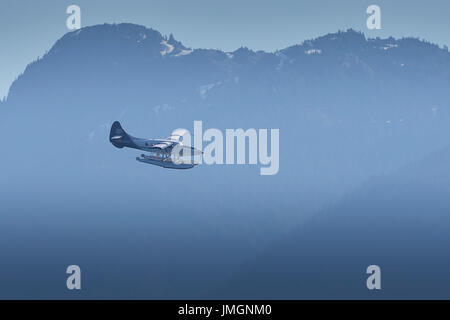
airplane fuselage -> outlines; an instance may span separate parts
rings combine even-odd
[[[172,142],[172,141],[165,139],[146,139],[131,137],[132,143],[133,141],[134,146],[131,146],[131,148],[137,149],[148,152],[170,153],[173,147],[168,147],[165,149],[161,149],[156,147],[152,147],[155,145],[159,145],[163,143]]]

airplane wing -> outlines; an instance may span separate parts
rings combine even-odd
[[[203,154],[203,152],[195,148],[190,146],[186,146],[179,144],[174,148],[172,152],[175,154],[177,154],[182,157],[185,156],[195,156]]]
[[[173,143],[169,142],[163,142],[155,144],[154,145],[153,143],[152,148],[156,148],[164,150],[165,149],[173,145]]]

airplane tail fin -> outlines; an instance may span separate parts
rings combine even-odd
[[[110,138],[109,136],[110,141],[115,147],[119,148],[128,147],[132,147],[133,143],[130,137],[125,131],[122,127],[119,121],[116,121],[112,124],[110,132]]]

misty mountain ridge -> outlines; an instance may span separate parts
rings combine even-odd
[[[364,34],[351,29],[317,38],[271,53],[240,48],[231,53],[213,49],[189,49],[171,35],[167,38],[155,30],[132,24],[122,24],[112,25],[106,24],[96,26],[87,27],[66,34],[41,58],[28,66],[24,72],[12,85],[7,100],[12,103],[19,98],[21,90],[30,90],[27,84],[42,67],[47,66],[46,73],[51,66],[56,71],[65,70],[68,77],[67,81],[77,80],[77,70],[85,73],[84,80],[88,82],[95,74],[91,64],[95,64],[95,73],[103,70],[105,76],[115,76],[134,73],[134,79],[152,84],[157,80],[167,85],[189,87],[191,92],[172,92],[178,100],[192,98],[193,91],[200,100],[213,100],[213,95],[221,96],[221,91],[234,91],[239,84],[255,85],[268,87],[271,94],[277,96],[294,93],[295,88],[290,87],[283,81],[293,81],[292,86],[296,84],[304,85],[320,80],[325,86],[330,80],[338,89],[341,85],[335,82],[343,76],[348,82],[366,80],[370,86],[383,86],[383,82],[390,82],[387,76],[399,79],[425,77],[419,84],[426,86],[429,76],[449,80],[450,56],[448,49],[442,49],[435,45],[412,38],[365,39]],[[58,76],[48,77],[48,81],[61,81],[62,74]],[[142,82],[139,87],[147,87]]]

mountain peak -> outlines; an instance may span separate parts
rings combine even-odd
[[[142,37],[144,35],[149,38],[161,39],[162,37],[161,33],[156,30],[140,25],[130,23],[110,24],[104,23],[106,24],[102,24],[84,27],[80,29],[70,32],[63,36],[60,40],[65,40],[76,37],[102,37],[110,35],[111,36],[121,37],[129,39],[130,38]]]
[[[48,54],[51,55],[59,54],[70,50],[76,52],[97,51],[105,53],[109,52],[119,54],[125,50],[130,50],[145,51],[150,56],[156,57],[163,56],[167,54],[176,54],[187,49],[183,44],[175,39],[171,33],[169,39],[156,30],[140,25],[129,23],[122,23],[118,24],[104,24],[84,27],[78,30],[67,33],[62,38],[57,41]]]
[[[360,32],[350,28],[345,31],[340,30],[337,32],[328,34],[317,38],[313,40],[310,41],[314,43],[315,43],[323,41],[333,41],[337,42],[358,43],[362,43],[367,41],[367,40],[363,32]]]

